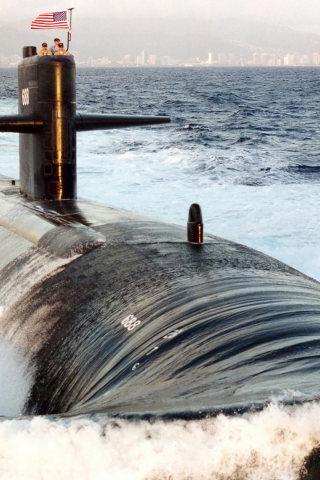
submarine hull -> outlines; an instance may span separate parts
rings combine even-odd
[[[21,197],[3,176],[0,203],[0,247],[4,253],[0,267],[0,297],[3,309],[0,334],[23,352],[31,380],[30,389],[24,408],[24,414],[77,414],[102,412],[124,415],[190,416],[263,406],[275,395],[280,395],[287,390],[300,391],[302,400],[315,393],[320,362],[318,346],[320,337],[320,284],[282,263],[252,249],[211,235],[204,235],[204,245],[194,245],[186,241],[186,228],[160,222],[124,211],[83,200],[47,201],[29,201]]]

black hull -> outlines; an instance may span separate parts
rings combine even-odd
[[[213,236],[204,236],[204,245],[193,245],[187,242],[185,228],[156,221],[89,201],[26,202],[3,179],[5,203],[12,204],[16,222],[22,217],[31,227],[14,240],[24,246],[0,271],[0,290],[4,311],[1,321],[1,334],[23,350],[32,376],[31,390],[24,409],[25,414],[76,414],[103,412],[115,415],[201,416],[205,412],[229,411],[263,406],[274,396],[288,389],[298,390],[309,399],[317,390],[317,375],[320,365],[318,344],[320,337],[320,284],[280,262],[247,247]],[[26,244],[26,237],[37,239],[32,243]]]

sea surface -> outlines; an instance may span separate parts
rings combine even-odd
[[[202,207],[205,231],[255,248],[280,260],[320,281],[320,145],[319,106],[320,70],[316,68],[120,68],[116,69],[77,69],[77,108],[78,112],[169,115],[173,122],[168,125],[132,129],[79,133],[77,145],[78,173],[78,195],[181,225],[186,225],[189,205],[197,201]],[[303,459],[320,440],[320,402],[308,402],[301,405],[283,406],[283,400],[300,400],[302,395],[295,387],[270,400],[270,405],[260,412],[187,421],[139,421],[115,420],[103,415],[63,419],[56,417],[19,418],[23,396],[28,387],[20,362],[8,345],[0,341],[0,415],[15,417],[0,422],[0,479],[11,479],[210,480],[297,480]],[[17,73],[15,69],[0,69],[0,115],[17,113]],[[0,173],[19,178],[18,151],[18,135],[0,133]]]

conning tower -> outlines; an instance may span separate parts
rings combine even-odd
[[[19,115],[4,116],[0,117],[0,131],[20,133],[19,149],[20,153],[20,193],[31,199],[55,200],[72,199],[77,198],[76,143],[76,133],[80,131],[119,128],[171,122],[168,117],[154,116],[143,116],[109,115],[76,113],[76,92],[75,81],[76,71],[74,58],[64,56],[37,56],[36,47],[23,47],[23,60],[19,63],[18,74],[19,104]]]

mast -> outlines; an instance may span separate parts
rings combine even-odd
[[[72,23],[72,10],[75,8],[73,7],[68,9],[69,13],[69,28],[67,42],[67,46],[66,50],[67,52],[69,48],[69,44],[71,40],[71,33],[72,27],[71,29]]]

